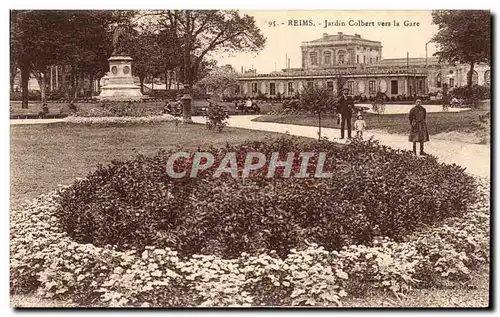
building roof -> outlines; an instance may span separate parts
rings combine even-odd
[[[385,66],[406,66],[407,64],[412,65],[425,65],[426,63],[426,58],[397,58],[393,59],[383,59],[379,62],[375,64]],[[427,64],[430,65],[434,65],[439,64],[439,58],[437,57],[428,57],[427,60]]]
[[[355,68],[335,69],[312,70],[306,69],[300,70],[276,72],[265,74],[240,74],[238,77],[239,80],[272,77],[270,78],[286,77],[331,76],[336,76],[340,75],[351,76],[366,75],[364,76],[377,75],[387,75],[400,76],[409,74],[414,75],[426,75],[425,69],[413,67],[409,69],[405,67],[395,68],[374,67],[360,70]]]
[[[326,33],[323,34],[323,37],[315,40],[303,42],[303,45],[312,44],[316,44],[328,42],[350,41],[363,42],[374,44],[377,44],[381,46],[381,42],[380,41],[376,41],[368,40],[363,38],[358,34],[351,35],[347,34],[343,34],[342,32],[338,32],[337,34],[333,35]]]

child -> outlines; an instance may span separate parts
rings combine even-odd
[[[361,114],[360,113],[357,117],[357,119],[354,124],[354,127],[356,131],[356,137],[358,137],[362,139],[363,136],[363,132],[366,127],[366,123]]]

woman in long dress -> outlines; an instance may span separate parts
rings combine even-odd
[[[420,99],[416,99],[416,105],[409,111],[409,119],[411,127],[409,138],[409,142],[413,142],[413,151],[416,155],[416,142],[420,143],[420,155],[427,155],[424,151],[424,143],[429,141],[429,136],[427,128],[426,119],[426,109],[422,106],[422,102]]]

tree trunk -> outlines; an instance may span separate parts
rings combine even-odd
[[[90,81],[90,96],[91,98],[94,94],[94,76],[92,73],[89,75]]]
[[[472,80],[474,69],[474,62],[471,62],[470,65],[470,69],[467,75],[467,88],[468,86],[469,90],[472,85]]]
[[[172,73],[170,70],[169,74],[170,74],[168,77],[168,86],[167,90],[171,90],[172,80]]]
[[[10,88],[11,92],[14,92],[15,90],[14,88],[15,78],[18,72],[17,65],[15,65],[11,67],[10,78]]]
[[[33,73],[38,83],[40,89],[41,97],[41,101],[42,103],[46,103],[47,99],[46,98],[46,79],[47,71],[45,70],[43,71],[34,71]]]
[[[321,140],[321,129],[322,125],[321,118],[321,107],[318,111],[318,125],[319,129],[318,134],[318,139]]]
[[[22,108],[24,109],[28,109],[28,86],[30,75],[30,70],[28,66],[26,65],[21,65],[21,79],[22,99]]]
[[[65,98],[69,97],[68,96],[67,94],[68,92],[66,80],[66,75],[65,71],[66,69],[66,65],[62,65],[61,70],[61,88],[64,93]]]
[[[72,100],[74,100],[76,96],[76,76],[77,78],[76,66],[72,65],[71,66],[71,89],[69,93],[71,97]]]
[[[139,77],[140,83],[140,89],[142,94],[144,94],[144,81],[145,77],[144,75],[140,75]]]

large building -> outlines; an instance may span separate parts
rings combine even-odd
[[[349,35],[339,32],[335,35],[323,34],[322,38],[307,42],[303,42],[301,46],[302,58],[302,68],[289,68],[267,74],[258,74],[254,71],[241,74],[238,79],[240,85],[235,93],[242,96],[255,97],[259,95],[274,96],[278,94],[286,96],[292,96],[307,86],[317,85],[337,90],[337,78],[342,77],[345,81],[344,88],[349,88],[349,95],[365,97],[375,96],[379,92],[385,93],[388,97],[423,95],[441,90],[445,83],[449,87],[457,87],[466,85],[469,66],[464,64],[453,66],[439,62],[438,57],[420,58],[383,59],[382,51],[383,47],[381,42],[364,39],[359,34]],[[490,66],[483,64],[475,65],[473,76],[473,84],[490,85]]]

